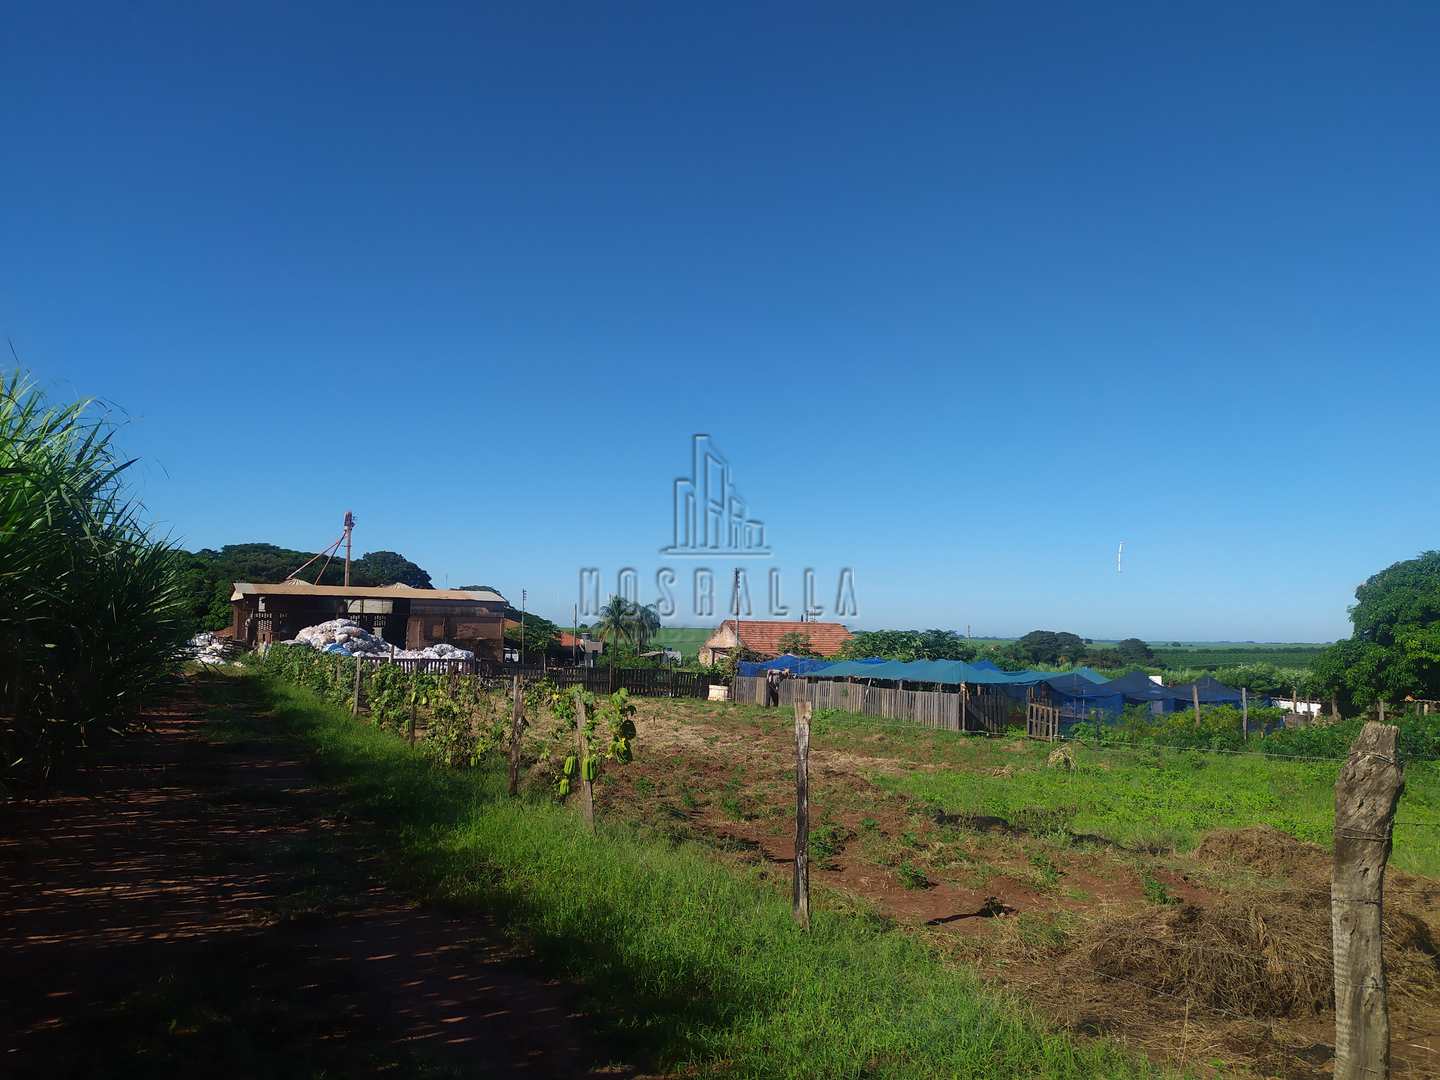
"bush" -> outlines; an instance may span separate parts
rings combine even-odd
[[[1259,748],[1268,754],[1345,758],[1363,726],[1364,718],[1354,718],[1336,723],[1279,731],[1263,740]],[[1415,713],[1407,713],[1387,720],[1399,727],[1399,751],[1403,760],[1440,760],[1440,714],[1425,716]]]
[[[1283,710],[1276,708],[1250,708],[1249,713],[1249,731],[1252,742],[1248,743],[1244,737],[1244,720],[1241,708],[1228,705],[1202,706],[1198,725],[1192,709],[1154,715],[1147,704],[1134,704],[1126,707],[1120,724],[1112,729],[1103,729],[1103,739],[1134,744],[1148,744],[1181,748],[1237,751],[1256,748],[1253,742],[1257,736],[1281,724]]]

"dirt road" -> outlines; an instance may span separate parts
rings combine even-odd
[[[214,739],[190,690],[151,717],[155,733],[130,740],[88,773],[79,787],[37,803],[0,808],[0,955],[5,956],[5,978],[0,981],[0,1074],[17,1077],[416,1075],[524,1077],[629,1076],[632,1070],[606,1064],[570,986],[536,975],[493,925],[416,908],[377,886],[367,868],[372,856],[303,766],[268,742],[228,743]]]

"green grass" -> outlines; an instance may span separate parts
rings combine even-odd
[[[1157,748],[1098,750],[1075,746],[1077,767],[1073,773],[1042,767],[1048,744],[1024,744],[999,752],[998,741],[948,737],[959,746],[945,757],[955,768],[876,777],[877,783],[956,813],[993,815],[1023,826],[1041,820],[1073,833],[1094,834],[1131,847],[1192,849],[1208,830],[1266,824],[1323,847],[1331,846],[1334,810],[1334,785],[1341,763],[1284,761],[1249,755],[1226,755]],[[1429,762],[1410,762],[1406,768],[1406,791],[1399,806],[1392,862],[1401,869],[1440,877],[1440,768]],[[1003,759],[1017,769],[1012,776],[992,776],[984,767]]]
[[[981,987],[971,973],[948,966],[919,939],[870,919],[818,909],[810,935],[793,926],[787,898],[758,874],[721,865],[699,848],[642,830],[602,821],[596,836],[586,835],[574,814],[546,800],[506,800],[498,766],[457,773],[433,767],[397,737],[363,726],[302,690],[249,676],[210,683],[217,698],[250,693],[278,727],[309,753],[355,814],[382,834],[395,881],[420,895],[487,912],[532,944],[539,962],[588,986],[597,1015],[609,1019],[621,1044],[663,1068],[740,1077],[1121,1077],[1155,1075],[1153,1068],[1107,1042],[1082,1043],[1038,1028],[1018,1004]]]
[[[696,659],[702,645],[715,630],[711,628],[668,627],[659,629],[652,637],[652,648],[671,648],[681,652],[684,661],[689,662]]]
[[[1300,644],[1288,645],[1246,644],[1242,645],[1199,645],[1175,647],[1151,645],[1156,664],[1168,669],[1212,668],[1257,663],[1269,663],[1284,668],[1307,668],[1327,646]]]
[[[984,738],[828,709],[818,711],[812,721],[812,744],[817,751],[843,751],[889,760],[902,769],[926,769],[873,775],[874,783],[952,812],[993,815],[1038,831],[1093,833],[1130,846],[1190,849],[1211,829],[1267,824],[1328,848],[1332,841],[1334,784],[1342,762],[1291,761],[1259,754],[1221,754],[1161,747],[1118,746],[1101,749],[1072,744],[1078,767],[1073,774],[1043,767],[1052,745],[1020,739]],[[1406,766],[1406,789],[1398,809],[1392,863],[1402,869],[1440,878],[1440,762],[1409,761]],[[676,701],[665,704],[716,727],[765,732],[787,711],[738,704]],[[1013,775],[992,775],[1007,766]]]

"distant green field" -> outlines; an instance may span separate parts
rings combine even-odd
[[[713,631],[713,628],[675,627],[663,627],[654,635],[653,642],[655,646],[675,649],[679,651],[685,661],[694,660],[698,655],[700,648]]]
[[[1157,661],[1165,667],[1178,668],[1194,667],[1205,668],[1264,662],[1283,667],[1308,667],[1326,646],[1319,644],[1283,644],[1257,643],[1253,644],[1196,645],[1179,647],[1152,645]]]

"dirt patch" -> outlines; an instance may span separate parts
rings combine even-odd
[[[188,689],[176,703],[150,716],[154,731],[128,742],[82,778],[84,787],[35,803],[0,808],[0,945],[8,976],[0,982],[0,1052],[6,1076],[215,1077],[417,1074],[560,1077],[633,1071],[607,1068],[572,987],[537,975],[484,917],[459,919],[417,909],[377,885],[367,870],[371,857],[302,766],[262,742],[223,745],[209,739],[196,695]]]

